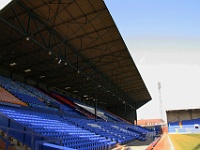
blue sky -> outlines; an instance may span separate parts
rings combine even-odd
[[[184,0],[129,0],[125,1],[121,0],[104,0],[121,34],[141,74],[152,97],[152,101],[137,110],[139,119],[152,118],[158,118],[162,117],[164,119],[160,112],[161,112],[158,88],[158,82],[161,82],[162,90],[161,88],[162,111],[171,109],[194,108],[200,108],[200,31],[200,16],[199,18],[200,10],[199,8],[200,4],[200,0],[194,0],[192,1]]]
[[[175,0],[161,0],[163,1],[157,0],[125,0],[127,1],[117,0],[114,1],[110,0],[105,0],[105,1],[115,21],[121,32],[127,36],[131,36],[133,32],[135,36],[154,36],[152,37],[159,36],[185,36],[187,33],[187,36],[199,36],[200,30],[196,31],[195,29],[198,29],[200,22],[199,11],[200,1],[196,0],[197,1]]]

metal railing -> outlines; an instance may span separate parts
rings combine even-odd
[[[58,145],[62,146],[62,140],[57,139],[49,137],[46,137],[33,132],[28,131],[24,131],[8,127],[0,126],[0,129],[4,132],[6,133],[6,150],[8,150],[9,144],[9,137],[11,137],[17,140],[19,140],[14,136],[12,134],[13,130],[14,131],[18,133],[22,133],[26,135],[27,137],[27,135],[31,135],[31,144],[29,145],[26,143],[22,141],[18,141],[25,145],[29,146],[32,150],[38,150],[40,149],[40,145],[45,142],[49,143],[60,144]],[[39,138],[42,140],[36,140],[35,138],[41,137]]]

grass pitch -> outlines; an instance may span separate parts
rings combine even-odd
[[[200,134],[169,134],[169,136],[173,145],[175,150],[200,150]]]

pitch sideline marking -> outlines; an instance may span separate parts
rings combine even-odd
[[[170,138],[168,134],[167,137],[168,135],[168,139],[170,146],[170,150],[175,150]]]

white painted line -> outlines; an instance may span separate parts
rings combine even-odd
[[[170,150],[175,150],[170,138],[168,134],[167,137],[168,135],[168,139],[170,146]]]

